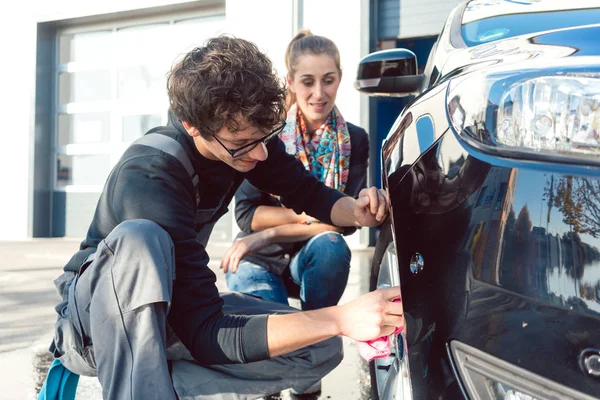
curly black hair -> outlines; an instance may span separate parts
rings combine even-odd
[[[253,126],[266,132],[283,123],[285,112],[285,86],[278,78],[268,57],[260,51],[256,45],[243,39],[226,36],[219,36],[208,40],[203,47],[198,47],[192,50],[173,66],[167,77],[167,87],[171,111],[179,120],[188,122],[198,130],[204,138],[209,139],[225,125],[231,133],[247,127],[240,126],[240,116]]]

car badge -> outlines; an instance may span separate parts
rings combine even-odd
[[[419,253],[415,253],[411,258],[410,265],[410,269],[413,274],[416,275],[422,272],[424,267],[424,260],[423,256]]]

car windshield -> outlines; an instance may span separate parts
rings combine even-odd
[[[581,10],[557,11],[506,15],[488,18],[467,23],[462,26],[462,36],[464,41],[469,48],[477,45],[520,35],[542,31],[564,28],[575,26],[600,23],[600,9],[583,9]]]

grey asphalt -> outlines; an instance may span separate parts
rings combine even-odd
[[[53,307],[57,302],[58,296],[52,282],[61,272],[63,266],[79,246],[79,239],[34,239],[16,242],[0,240],[0,399],[5,400],[35,399],[43,382],[50,359],[47,349],[52,337],[53,326],[56,316]],[[354,341],[344,338],[345,357],[341,364],[323,380],[323,389],[320,399],[345,400],[366,400],[370,398],[368,366],[358,355]],[[350,278],[340,304],[347,302],[368,291],[368,276],[372,255],[372,248],[353,250],[352,263]],[[217,285],[220,291],[227,291],[224,276],[217,266],[227,247],[209,243],[208,249],[211,259],[209,266],[217,276]],[[76,399],[94,400],[101,399],[101,390],[96,378],[81,377]],[[285,391],[281,399],[289,399],[294,397]],[[292,302],[292,306],[299,306],[298,302]]]

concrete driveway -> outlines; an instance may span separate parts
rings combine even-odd
[[[4,400],[35,399],[42,384],[51,358],[47,350],[51,341],[53,325],[56,317],[53,307],[59,300],[52,281],[61,273],[62,267],[77,249],[80,240],[61,239],[35,239],[18,242],[0,242],[0,320],[0,398]],[[344,338],[345,357],[342,363],[324,379],[321,399],[346,400],[365,400],[370,398],[368,366],[358,355],[355,344],[352,340]],[[352,267],[348,285],[340,303],[344,303],[368,291],[368,276],[372,255],[372,248],[353,250]],[[96,378],[81,377],[78,388],[77,399],[93,400],[101,398],[100,387]],[[220,258],[228,247],[209,244],[208,251],[212,259],[209,266],[218,276],[217,285],[220,290],[227,291],[224,277],[218,267]],[[281,398],[288,399],[293,396],[284,391]],[[299,306],[297,302],[291,305]]]

